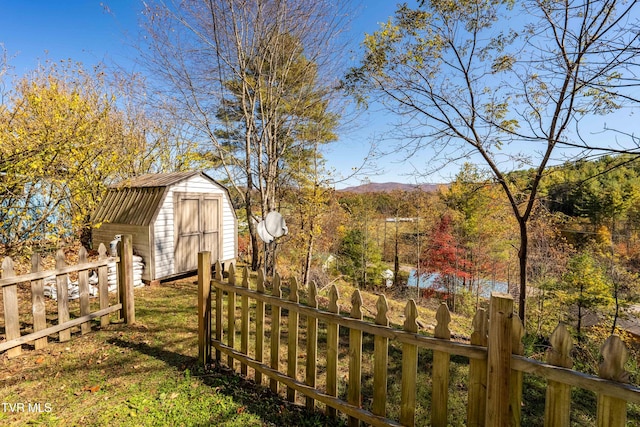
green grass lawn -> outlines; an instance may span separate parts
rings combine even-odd
[[[22,355],[12,359],[3,358],[0,369],[0,425],[16,425],[157,426],[317,426],[331,424],[318,413],[308,413],[298,406],[289,404],[268,390],[221,369],[205,371],[197,366],[197,286],[191,278],[151,288],[136,289],[136,324],[131,326],[116,322],[103,329],[94,328],[90,334],[82,336],[75,334],[70,342],[63,343],[53,342],[44,350],[25,349]]]

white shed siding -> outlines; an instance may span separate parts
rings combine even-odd
[[[214,194],[220,194],[222,198],[222,233],[223,247],[221,251],[223,259],[220,261],[229,261],[235,259],[236,249],[235,225],[236,219],[229,199],[225,190],[216,186],[215,184],[201,176],[195,176],[168,188],[165,198],[154,223],[155,259],[156,277],[162,277],[169,276],[175,273],[174,246],[175,242],[174,229],[174,192],[184,192]]]

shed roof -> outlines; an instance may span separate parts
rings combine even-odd
[[[197,171],[188,171],[186,172],[158,173],[154,174],[147,174],[136,177],[134,177],[111,186],[110,188],[136,187],[140,188],[157,187],[167,187],[173,185],[197,175],[202,175],[208,179],[214,181],[204,173]]]
[[[195,176],[200,175],[215,184],[219,185],[217,182],[202,172],[196,171],[183,172],[148,174],[126,180],[120,183],[110,186],[104,198],[92,217],[93,223],[108,223],[127,224],[141,226],[147,226],[151,224],[164,198],[168,187]]]

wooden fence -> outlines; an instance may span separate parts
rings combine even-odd
[[[571,337],[561,324],[553,333],[545,363],[523,357],[523,329],[519,318],[513,312],[513,298],[507,294],[492,294],[489,313],[479,309],[473,321],[474,330],[468,344],[451,341],[449,310],[444,303],[437,312],[434,338],[418,334],[417,309],[414,300],[409,300],[405,309],[405,322],[402,330],[390,328],[387,316],[388,305],[384,294],[379,297],[373,322],[363,321],[361,293],[356,289],[351,298],[352,308],[348,317],[339,314],[338,291],[334,284],[330,289],[328,306],[319,310],[315,283],[309,286],[306,305],[299,302],[297,280],[290,280],[288,298],[283,298],[280,278],[276,275],[272,284],[272,295],[266,295],[264,281],[260,273],[255,289],[250,289],[246,268],[239,285],[232,265],[226,281],[222,279],[220,265],[216,263],[216,277],[211,280],[210,253],[200,253],[199,258],[199,360],[208,364],[215,348],[215,360],[234,367],[234,360],[239,362],[241,374],[246,376],[249,368],[253,369],[255,382],[263,384],[263,375],[269,378],[269,386],[277,393],[279,383],[285,386],[288,400],[295,401],[297,392],[303,393],[308,409],[315,409],[316,401],[325,404],[327,413],[334,418],[338,410],[348,416],[350,426],[358,426],[360,422],[380,426],[414,425],[416,421],[416,396],[418,372],[418,349],[433,350],[430,425],[446,427],[448,415],[450,358],[455,354],[469,359],[466,426],[520,426],[524,372],[547,380],[544,420],[546,426],[570,426],[571,387],[589,390],[597,394],[597,420],[599,426],[625,426],[627,416],[627,402],[640,404],[640,388],[627,384],[628,374],[623,370],[628,354],[620,338],[614,335],[603,344],[599,378],[571,370]],[[388,365],[390,340],[401,346],[401,388],[399,420],[387,418]],[[373,334],[373,384],[370,411],[362,408],[363,333]],[[338,365],[340,328],[348,329],[348,374],[346,400],[338,399]],[[316,388],[319,322],[323,325],[323,345],[326,363],[322,368],[325,384],[322,389]],[[304,375],[299,374],[299,349],[306,354]],[[286,347],[286,372],[282,367],[280,351]],[[264,315],[270,310],[271,326],[267,331]],[[270,337],[269,351],[265,362],[265,338]],[[299,338],[299,326],[306,331],[306,336]],[[283,310],[287,313],[286,328],[280,329],[284,323]],[[254,336],[253,350],[249,351],[250,336]],[[307,345],[301,349],[297,343],[303,338]],[[279,341],[286,332],[286,346]],[[421,424],[428,424],[427,420],[419,420]],[[300,323],[300,315],[307,319]]]
[[[31,273],[15,276],[13,259],[8,257],[3,260],[0,284],[3,295],[4,338],[0,343],[0,352],[7,352],[8,357],[14,357],[22,353],[22,345],[33,341],[36,350],[47,346],[49,336],[57,333],[60,342],[70,341],[72,328],[79,326],[81,334],[87,334],[91,329],[91,320],[99,317],[101,326],[109,325],[109,315],[115,311],[127,323],[135,323],[135,316],[133,294],[133,256],[131,236],[123,236],[122,241],[118,246],[118,257],[108,257],[105,246],[101,244],[98,251],[100,256],[96,262],[88,262],[86,248],[81,248],[78,254],[78,265],[67,266],[62,248],[56,254],[56,269],[51,271],[41,271],[41,259],[39,254],[34,254],[31,260]],[[24,334],[19,311],[18,286],[24,283],[30,284],[33,332]],[[44,279],[55,276],[57,300],[57,324],[52,327],[47,324],[44,287]],[[78,279],[80,316],[70,320],[68,296],[68,274],[77,274]],[[108,281],[108,264],[115,262],[118,285],[118,303],[109,306]],[[99,310],[92,312],[90,308],[89,279],[89,270],[97,270]]]

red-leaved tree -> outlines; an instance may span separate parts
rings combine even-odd
[[[462,281],[463,287],[466,280],[471,278],[472,265],[464,256],[464,249],[459,245],[453,232],[453,227],[451,215],[445,214],[436,225],[431,234],[431,238],[422,253],[419,260],[420,270],[426,274],[437,274],[436,279],[432,282],[431,287],[432,291],[444,294],[444,298],[449,298],[455,291],[458,284]]]

